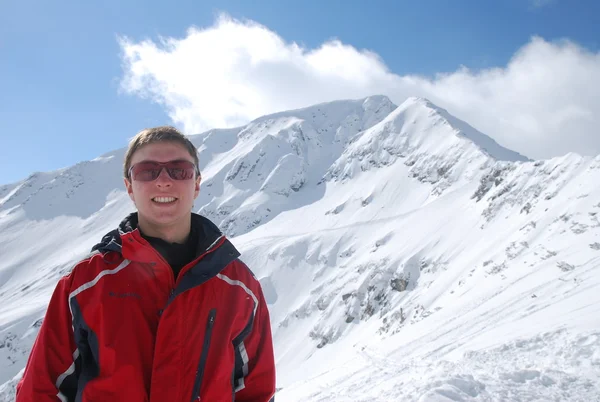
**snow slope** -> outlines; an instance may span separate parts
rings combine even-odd
[[[585,158],[574,154],[543,161],[533,161],[502,146],[423,98],[409,98],[399,107],[380,95],[361,100],[333,102],[262,117],[241,128],[211,131],[191,137],[198,149],[204,183],[194,209],[215,221],[233,240],[245,260],[261,280],[271,313],[278,369],[278,401],[596,401],[600,392],[600,188],[600,158]],[[24,181],[0,187],[0,384],[0,401],[11,399],[56,280],[99,239],[134,207],[122,188],[121,168],[123,149],[56,172],[36,173]]]

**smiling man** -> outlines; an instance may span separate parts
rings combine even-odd
[[[137,210],[122,221],[117,229],[105,235],[88,256],[57,284],[22,378],[17,387],[16,402],[75,401],[181,402],[200,401],[274,401],[275,370],[269,314],[260,284],[246,265],[237,258],[241,255],[211,221],[190,211],[199,192],[201,179],[196,149],[188,139],[173,127],[158,127],[141,131],[133,138],[126,153],[124,166],[125,186]]]

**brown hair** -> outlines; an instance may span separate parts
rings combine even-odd
[[[148,128],[139,132],[132,138],[126,151],[123,169],[124,177],[129,179],[129,170],[131,166],[131,161],[135,152],[142,147],[149,144],[161,142],[173,142],[181,144],[187,150],[194,160],[196,167],[196,174],[199,176],[198,157],[196,148],[189,139],[182,134],[179,130],[171,126],[160,126],[158,127]]]

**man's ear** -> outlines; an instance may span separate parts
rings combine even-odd
[[[128,194],[131,200],[135,202],[132,188],[132,184],[130,180],[126,178],[124,178],[124,184],[126,188]]]
[[[201,179],[201,175],[199,172],[198,175],[195,180],[195,185],[194,200],[199,195]]]

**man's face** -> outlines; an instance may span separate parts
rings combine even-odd
[[[170,177],[167,170],[163,168],[156,180],[148,181],[137,180],[133,177],[124,180],[129,195],[137,208],[140,225],[145,224],[146,227],[154,232],[167,228],[172,228],[178,225],[186,225],[190,218],[190,214],[194,200],[199,195],[200,177],[183,180],[175,180]],[[146,145],[136,151],[131,159],[131,167],[141,162],[164,162],[185,160],[194,163],[193,159],[184,146],[174,142],[160,142]]]

